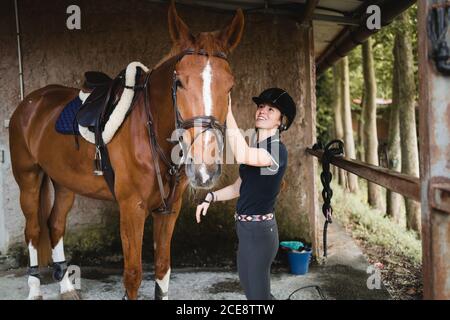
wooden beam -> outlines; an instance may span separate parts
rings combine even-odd
[[[330,162],[334,165],[379,185],[417,201],[421,202],[420,191],[420,179],[384,168],[372,165],[356,160],[343,157],[334,157]],[[321,159],[323,152],[322,150],[314,150],[310,148],[307,148],[306,152]]]
[[[314,11],[317,6],[319,2],[319,0],[308,0],[306,4],[305,10],[303,12],[300,16],[299,21],[300,24],[308,24],[311,22],[314,12]]]

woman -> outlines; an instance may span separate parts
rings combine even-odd
[[[201,215],[205,216],[211,202],[230,200],[239,197],[235,214],[237,235],[239,240],[237,259],[237,264],[240,281],[248,300],[269,300],[273,297],[270,291],[270,268],[278,249],[279,242],[277,225],[274,214],[274,207],[287,164],[287,150],[279,138],[279,133],[288,129],[296,114],[296,107],[293,100],[286,91],[278,88],[271,88],[262,92],[259,97],[252,97],[257,107],[255,116],[256,142],[249,146],[240,132],[233,115],[230,104],[227,117],[227,140],[237,162],[241,164],[239,168],[239,178],[232,184],[222,189],[208,193],[203,202],[197,206],[196,217],[199,224]]]

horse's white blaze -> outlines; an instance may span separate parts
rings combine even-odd
[[[205,115],[207,116],[211,115],[212,109],[212,95],[211,91],[212,77],[213,76],[211,67],[210,63],[209,59],[202,73],[203,85],[203,99],[205,111]]]
[[[199,171],[201,176],[202,182],[203,183],[205,183],[209,178],[209,176],[206,170],[206,167],[203,163],[200,167]]]
[[[69,274],[70,273],[66,272],[63,278],[60,282],[60,293],[62,294],[68,292],[74,291],[75,290],[73,285],[69,278]]]
[[[63,238],[61,238],[55,247],[52,251],[52,256],[53,262],[61,262],[65,261],[64,248],[63,242]]]
[[[161,280],[156,278],[156,282],[159,286],[164,294],[166,294],[164,298],[163,296],[163,300],[168,300],[168,295],[167,295],[169,287],[169,283],[171,270],[170,267],[165,275]]]
[[[27,298],[29,300],[33,300],[41,296],[40,285],[40,279],[34,276],[29,276],[28,278],[29,294]]]

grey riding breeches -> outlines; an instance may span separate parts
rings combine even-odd
[[[256,222],[236,221],[236,230],[239,241],[237,256],[237,266],[241,285],[248,300],[271,300],[270,281],[270,273],[271,265],[277,253],[279,244],[278,229],[277,224],[275,219],[271,220]]]

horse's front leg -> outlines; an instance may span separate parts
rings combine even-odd
[[[171,241],[174,228],[181,206],[181,198],[173,204],[172,213],[167,215],[157,214],[153,214],[154,226],[153,231],[154,247],[155,251],[154,255],[155,265],[155,300],[168,300],[168,292],[170,276],[170,253]]]
[[[120,231],[123,250],[124,262],[124,284],[126,291],[124,298],[133,299],[133,300],[137,299],[138,291],[142,278],[142,247],[144,227],[147,209],[147,208],[143,200],[137,199],[128,199],[124,201],[119,201],[120,213]]]

